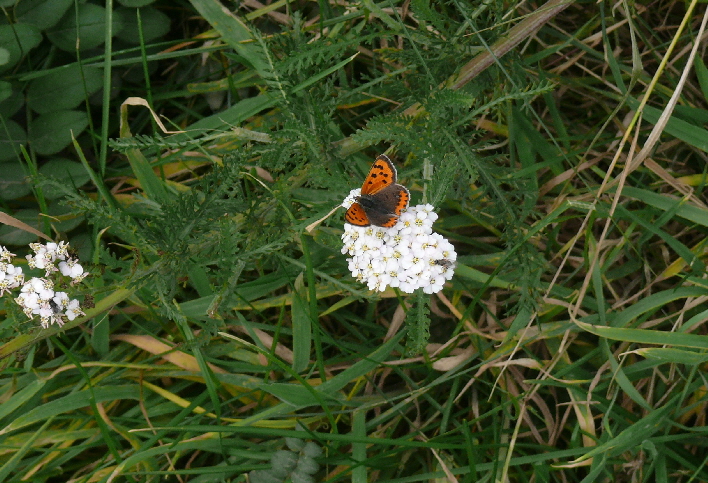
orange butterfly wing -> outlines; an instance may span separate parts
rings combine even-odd
[[[410,198],[410,194],[408,190],[404,187],[400,185],[397,185],[402,188],[399,192],[398,197],[398,201],[395,209],[395,213],[399,216],[401,215],[403,211],[407,209],[409,202]]]
[[[397,216],[391,216],[387,221],[383,222],[381,222],[379,226],[386,228],[390,228],[397,224],[398,218]]]
[[[371,224],[367,215],[363,207],[359,203],[355,202],[348,209],[345,214],[345,218],[347,222],[353,225],[365,227]]]
[[[378,156],[364,181],[361,190],[362,195],[373,195],[387,187],[395,184],[397,180],[397,173],[394,166],[387,156],[382,154]]]
[[[407,208],[410,198],[410,194],[406,188],[396,183],[397,179],[397,173],[395,167],[388,157],[382,154],[377,157],[362,185],[361,194],[346,212],[345,219],[350,224],[364,227],[374,225],[389,228],[394,226],[402,212]]]

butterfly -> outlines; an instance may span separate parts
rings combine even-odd
[[[409,191],[403,186],[397,183],[397,173],[394,166],[387,156],[382,154],[377,157],[361,188],[361,195],[355,198],[355,202],[349,207],[345,215],[346,221],[353,225],[364,227],[374,225],[389,228],[394,226],[402,212],[407,208],[410,197]]]

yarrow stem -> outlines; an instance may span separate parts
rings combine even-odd
[[[421,287],[425,293],[432,294],[442,290],[444,283],[453,276],[457,255],[452,244],[440,234],[433,232],[432,224],[438,217],[430,203],[407,208],[401,215],[396,224],[390,228],[374,226],[362,227],[344,223],[343,243],[342,254],[348,254],[349,269],[354,277],[359,281],[366,284],[370,290],[384,291],[388,286],[397,287],[403,292],[410,293]],[[351,191],[342,204],[347,209],[360,193],[360,189]]]
[[[44,270],[44,277],[33,277],[26,282],[22,268],[11,264],[12,258],[16,256],[0,245],[0,297],[6,293],[11,293],[13,289],[20,288],[20,293],[14,300],[29,318],[33,318],[38,315],[43,328],[47,328],[53,324],[63,326],[66,319],[70,321],[84,314],[77,299],[70,299],[66,292],[54,290],[55,285],[64,284],[64,277],[70,278],[72,286],[80,282],[88,275],[78,261],[70,256],[68,252],[69,245],[65,242],[44,244],[34,243],[29,245],[35,254],[26,256],[28,266],[32,269]]]

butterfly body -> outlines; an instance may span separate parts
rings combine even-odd
[[[396,169],[387,156],[381,154],[374,163],[361,188],[361,195],[355,198],[356,202],[352,204],[345,214],[345,218],[348,223],[358,226],[367,226],[374,225],[388,228],[394,226],[402,212],[407,208],[410,197],[408,190],[403,186],[396,183],[397,179]]]

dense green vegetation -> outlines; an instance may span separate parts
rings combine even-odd
[[[0,481],[381,482],[449,481],[472,482],[707,482],[707,259],[708,83],[705,2],[661,2],[649,4],[577,2],[517,3],[447,0],[219,2],[0,0],[0,222],[0,240],[28,279],[45,275],[25,259],[39,231],[56,242],[63,240],[90,275],[81,282],[54,284],[82,302],[84,316],[44,329],[16,304],[19,286],[0,298]],[[432,228],[452,242],[458,254],[454,277],[436,294],[370,291],[350,274],[342,243],[344,208],[332,212],[364,179],[376,155],[387,153],[415,204],[431,203],[439,217]]]

